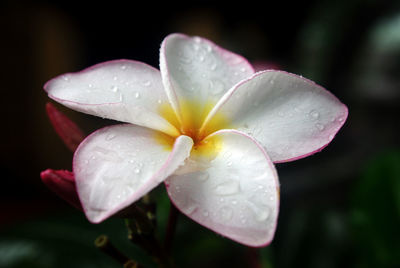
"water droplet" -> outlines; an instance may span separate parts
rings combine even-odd
[[[264,221],[269,217],[270,213],[269,209],[267,208],[264,209],[266,210],[263,210],[256,214],[255,217],[257,221]]]
[[[138,168],[135,168],[134,171],[135,174],[138,174],[142,171]]]
[[[136,99],[140,98],[140,93],[138,92],[135,93],[135,97]]]
[[[111,87],[111,91],[113,92],[117,92],[118,91],[118,87],[114,85],[112,86]]]
[[[199,61],[202,62],[205,60],[205,57],[202,55],[199,56]]]
[[[270,84],[274,84],[275,82],[272,78],[270,81]]]
[[[69,77],[65,75],[61,78],[65,81],[69,81]]]
[[[217,66],[216,62],[215,64],[214,62],[210,67],[210,68],[212,71],[216,70]]]
[[[316,126],[318,130],[323,131],[325,128],[323,124],[318,123],[314,126]]]
[[[209,216],[209,212],[206,210],[205,209],[202,213],[204,217],[208,217]]]
[[[239,57],[232,57],[230,60],[231,63],[235,65],[239,64],[243,62],[243,61],[244,60]]]
[[[223,92],[225,87],[224,83],[220,80],[216,79],[212,79],[211,81],[210,79],[209,87],[212,93],[212,94],[217,95]]]
[[[176,186],[175,188],[176,192],[180,192],[180,186]]]
[[[283,117],[285,117],[285,113],[283,111],[279,111],[278,114],[278,116]]]
[[[249,201],[246,202],[248,208],[253,212],[254,218],[258,221],[262,221],[266,220],[269,216],[270,214],[270,210],[267,206],[259,205]]]
[[[158,104],[160,104],[162,103],[161,99],[158,99],[157,103],[158,101]]]
[[[237,199],[236,201],[235,199],[231,201],[232,205],[237,205],[238,201],[237,203]]]
[[[193,38],[193,40],[197,43],[201,43],[201,38],[196,36],[196,37]]]
[[[115,138],[117,136],[113,133],[109,133],[109,135],[108,133],[105,139],[108,141],[109,141]]]
[[[340,122],[341,122],[345,119],[343,117],[339,117],[337,120]]]
[[[311,118],[311,119],[315,120],[319,118],[320,116],[319,112],[315,110],[311,110],[309,114],[309,115]]]
[[[198,207],[198,206],[195,202],[191,201],[190,202],[186,202],[185,207],[182,208],[182,210],[184,213],[189,215],[195,212],[195,211]]]
[[[223,156],[225,159],[229,159],[232,155],[233,154],[229,151],[226,151],[223,155]]]
[[[131,159],[127,161],[132,164],[136,162],[132,159]]]
[[[218,211],[218,214],[221,218],[222,220],[227,221],[232,219],[233,214],[233,210],[232,208],[227,206],[225,206],[221,207]]]
[[[206,48],[207,52],[211,52],[212,51],[212,47],[208,44],[207,43]]]
[[[227,164],[228,167],[232,166],[232,162],[230,161],[228,161]]]
[[[88,84],[88,87],[91,88],[93,87],[93,84]]]
[[[221,196],[220,201],[221,203],[225,201],[226,200],[222,197]]]
[[[126,65],[122,65],[120,68],[123,70],[125,70],[127,68]]]
[[[215,193],[218,195],[230,195],[238,193],[240,190],[240,185],[238,181],[233,180],[229,180],[229,181],[219,184],[215,189]]]
[[[147,80],[145,82],[144,80],[142,84],[147,87],[151,85],[151,81]]]
[[[200,47],[198,44],[193,44],[193,47],[195,51],[198,51]]]
[[[206,181],[209,177],[209,173],[207,172],[199,172],[196,177],[199,181]]]
[[[119,78],[116,76],[114,76],[113,79],[115,81]]]
[[[241,72],[246,72],[246,68],[243,67],[241,68],[240,69]]]
[[[185,64],[190,64],[192,62],[192,58],[186,55],[181,55],[179,59],[180,63]]]

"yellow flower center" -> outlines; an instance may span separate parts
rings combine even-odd
[[[180,106],[181,116],[180,121],[170,104],[163,104],[159,106],[159,114],[172,124],[179,131],[180,135],[185,135],[190,137],[193,139],[194,145],[192,150],[192,154],[198,154],[204,156],[210,156],[218,152],[221,146],[221,143],[217,137],[205,138],[209,135],[218,130],[222,129],[231,128],[227,117],[219,113],[215,114],[205,127],[201,128],[207,116],[216,103],[209,101],[204,104],[194,100],[185,100],[180,102]],[[157,137],[157,141],[165,146],[171,150],[176,137],[172,137],[165,134],[159,134]]]

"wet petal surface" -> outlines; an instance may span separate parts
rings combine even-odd
[[[82,142],[75,153],[73,165],[78,193],[86,215],[90,221],[96,223],[101,221],[134,202],[159,184],[179,167],[189,155],[193,144],[192,140],[186,136],[181,136],[176,139],[172,148],[158,142],[158,135],[168,136],[146,128],[129,125],[117,125],[98,130]]]
[[[311,81],[296,75],[280,71],[264,71],[256,74],[249,79],[240,83],[223,97],[210,114],[221,114],[229,119],[234,128],[247,133],[261,143],[274,162],[284,162],[298,159],[317,152],[323,148],[332,140],[347,118],[347,107],[328,91]],[[207,120],[211,123],[213,119],[211,115]]]
[[[156,69],[143,63],[129,60],[115,60],[96,65],[76,73],[65,74],[55,78],[46,83],[45,88],[51,98],[72,109],[97,116],[101,117],[148,127],[175,136],[179,134],[173,126],[159,114],[159,105],[168,104],[168,100],[162,85],[160,72]]]
[[[242,57],[219,47],[210,41],[199,37],[190,37],[180,34],[171,34],[165,38],[161,46],[160,59],[160,69],[164,85],[168,96],[177,114],[180,121],[186,121],[188,114],[195,114],[196,120],[201,120],[202,116],[206,115],[223,94],[238,82],[248,77],[254,73],[252,66]],[[194,100],[197,104],[193,107]],[[199,126],[203,122],[198,122]]]
[[[251,246],[263,246],[269,243],[272,239],[275,231],[279,204],[279,187],[275,168],[263,149],[250,137],[240,132],[232,130],[222,130],[210,136],[206,141],[212,143],[217,153],[213,155],[198,155],[194,154],[186,160],[185,165],[179,169],[165,181],[169,196],[178,209],[195,221],[220,234],[243,244]]]

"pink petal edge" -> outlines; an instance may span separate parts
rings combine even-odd
[[[344,111],[345,109],[344,118],[341,124],[334,134],[331,137],[331,138],[326,144],[319,148],[313,151],[306,154],[297,156],[298,157],[290,158],[285,160],[275,161],[276,164],[289,162],[297,160],[302,159],[304,158],[320,152],[331,143],[334,138],[337,134],[340,129],[342,128],[348,117],[348,110],[347,106],[342,103],[343,107]]]

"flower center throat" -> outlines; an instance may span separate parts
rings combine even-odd
[[[213,117],[204,127],[203,124],[207,116],[214,106],[216,104],[210,101],[203,103],[193,100],[180,101],[180,109],[181,115],[179,120],[174,109],[172,108],[170,104],[164,104],[160,105],[159,110],[160,115],[175,127],[180,133],[180,135],[185,135],[191,137],[194,143],[193,151],[198,151],[204,153],[205,150],[209,150],[214,151],[218,146],[216,143],[216,138],[206,138],[207,136],[220,129],[232,128],[228,122],[227,117],[217,113]],[[176,137],[171,137],[167,135],[163,135],[163,144],[168,144],[172,147]]]

